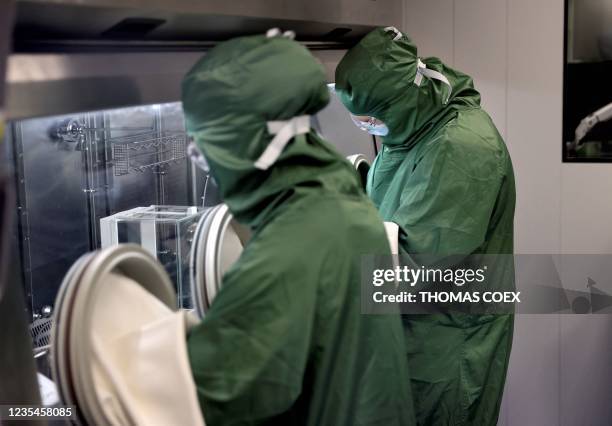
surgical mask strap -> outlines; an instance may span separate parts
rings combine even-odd
[[[421,86],[422,82],[423,76],[427,77],[431,79],[435,79],[440,81],[447,85],[449,89],[446,97],[442,104],[448,103],[452,92],[452,87],[449,81],[446,76],[439,72],[431,69],[428,69],[425,63],[422,62],[420,58],[417,58],[417,71],[414,82],[417,86]]]
[[[275,136],[255,163],[255,167],[261,170],[267,170],[273,164],[274,164],[284,149],[291,139],[298,135],[310,132],[310,115],[298,116],[286,121],[271,121],[267,122],[268,132]]]

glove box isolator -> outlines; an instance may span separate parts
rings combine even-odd
[[[234,220],[226,205],[222,204],[207,210],[202,216],[196,228],[190,256],[190,269],[191,293],[193,297],[193,306],[198,315],[203,317],[210,306],[220,288],[223,274],[237,261],[250,237],[250,231]]]
[[[221,286],[222,276],[240,256],[244,246],[250,237],[250,231],[235,221],[225,204],[207,208],[172,206],[160,206],[140,207],[126,211],[101,219],[101,239],[103,248],[122,243],[131,243],[138,244],[160,261],[174,282],[178,298],[178,306],[186,309],[194,308],[199,315],[203,316]]]
[[[63,282],[56,300],[51,342],[51,369],[63,404],[76,406],[74,420],[78,424],[165,424],[172,419],[179,419],[182,424],[204,425],[189,364],[186,346],[187,329],[197,321],[187,312],[175,308],[176,297],[166,271],[145,251],[136,245],[120,245],[84,255],[73,265]],[[173,393],[167,393],[167,386],[171,386]]]

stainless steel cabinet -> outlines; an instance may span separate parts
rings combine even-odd
[[[9,129],[9,145],[13,155],[18,193],[18,206],[19,218],[17,230],[23,262],[23,275],[32,311],[39,312],[45,305],[51,305],[63,277],[71,264],[82,254],[100,246],[99,222],[101,218],[136,207],[154,205],[187,205],[202,204],[191,187],[200,175],[192,176],[192,167],[186,155],[187,140],[180,103],[171,103],[30,119],[12,122]]]

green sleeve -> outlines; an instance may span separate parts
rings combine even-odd
[[[468,255],[476,251],[485,241],[489,222],[494,208],[501,180],[497,154],[479,141],[454,141],[450,139],[438,138],[430,143],[406,180],[400,195],[400,205],[391,219],[400,226],[400,245],[407,253]]]
[[[231,270],[224,278],[224,286],[202,323],[192,330],[188,339],[189,356],[201,406],[207,423],[214,424],[234,424],[268,419],[286,411],[294,404],[300,393],[310,347],[316,290],[308,286],[292,286],[295,280],[271,269],[265,256],[251,259],[242,258],[240,270]]]

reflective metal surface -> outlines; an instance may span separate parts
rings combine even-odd
[[[14,184],[11,178],[6,144],[0,146],[0,219],[0,325],[0,378],[0,404],[40,404],[40,395],[37,382],[35,361],[32,355],[32,344],[28,331],[28,321],[25,308],[19,252],[19,243],[15,231]],[[14,5],[14,0],[5,0],[0,2],[0,139],[4,138],[5,67],[8,53],[11,49]],[[26,424],[40,424],[43,422],[27,421]]]
[[[15,4],[14,0],[5,0],[0,3],[0,120],[2,120],[2,113],[5,95],[5,76],[7,59],[11,50],[11,44],[12,40],[11,35],[13,28]],[[0,130],[0,138],[2,132]]]
[[[8,143],[13,154],[18,192],[17,203],[18,221],[25,286],[32,313],[37,314],[44,305],[52,305],[58,287],[69,266],[81,255],[100,246],[99,222],[101,218],[139,206],[160,205],[193,205],[202,201],[192,197],[191,183],[204,179],[201,173],[193,176],[189,161],[183,154],[186,141],[181,105],[174,103],[41,118],[11,122]],[[66,123],[81,129],[75,137],[57,137]],[[131,153],[124,163],[121,155],[124,148]],[[182,150],[175,145],[183,143]],[[176,135],[169,140],[167,134]]]
[[[16,54],[11,56],[8,63],[6,113],[8,119],[19,119],[130,106],[181,101],[180,85],[183,77],[198,59],[202,56],[201,52],[174,53],[116,53],[94,54]],[[314,51],[313,53],[325,67],[328,79],[332,82],[335,66],[345,51]]]
[[[334,68],[344,51],[376,26],[400,25],[402,5],[400,0],[269,1],[265,0],[232,2],[213,0],[195,1],[95,0],[23,0],[18,2],[15,46],[17,52],[8,59],[7,114],[10,120],[136,105],[180,101],[180,83],[184,75],[203,53],[217,42],[241,35],[262,34],[272,27],[294,30],[298,40],[306,44],[324,64],[329,81],[333,81]]]
[[[7,171],[0,171],[0,302],[1,302],[8,286],[9,286],[8,275],[10,265],[11,249],[11,232],[14,222],[14,207],[15,199],[12,179],[10,177]]]
[[[215,41],[242,35],[260,33],[272,27],[294,30],[298,35],[298,40],[336,41],[353,43],[374,26],[401,25],[402,0],[314,0],[304,1],[282,0],[240,0],[236,1],[208,0],[195,1],[187,0],[53,0],[20,0],[17,17],[17,46],[26,48],[39,41],[96,40]]]
[[[7,78],[7,99],[6,114],[9,119],[18,119],[129,106],[180,101],[180,83],[184,75],[202,54],[195,53],[140,53],[136,54],[65,54],[13,55],[9,58]]]

